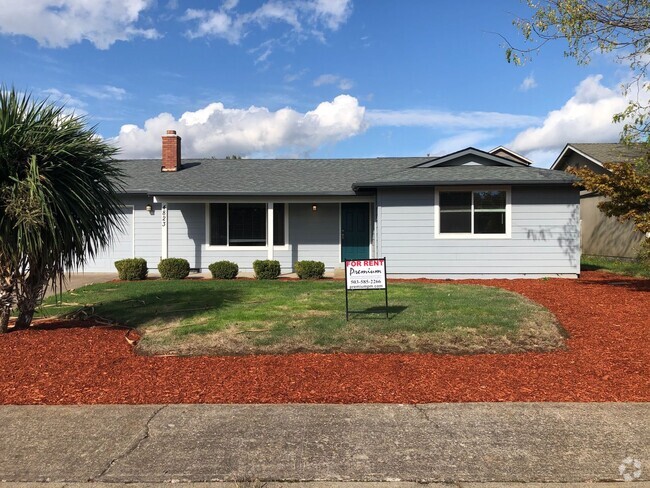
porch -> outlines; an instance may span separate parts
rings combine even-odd
[[[238,264],[243,274],[252,272],[252,265],[255,260],[274,259],[280,262],[283,274],[292,273],[295,262],[303,260],[322,261],[329,272],[343,267],[343,259],[366,259],[374,256],[375,249],[376,219],[374,197],[349,198],[344,200],[329,198],[252,198],[238,197],[228,199],[193,201],[169,198],[153,200],[159,209],[161,230],[161,257],[181,257],[189,260],[190,267],[206,273],[209,264],[221,260],[229,260]],[[137,247],[138,238],[136,225],[134,239]],[[149,267],[156,267],[152,261]]]

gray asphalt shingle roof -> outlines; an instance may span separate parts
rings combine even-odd
[[[127,176],[125,180],[125,189],[127,193],[144,193],[166,195],[194,194],[199,195],[248,195],[253,194],[304,195],[353,195],[352,184],[356,181],[371,179],[435,159],[431,157],[406,158],[330,159],[241,159],[233,160],[211,159],[185,159],[179,172],[161,172],[161,160],[142,160],[118,161]]]
[[[547,184],[571,184],[576,181],[576,177],[565,172],[531,167],[480,166],[457,166],[422,168],[410,168],[377,178],[356,183],[355,187],[361,188],[368,187],[449,185],[480,184],[524,184],[528,185]]]
[[[628,145],[620,143],[569,143],[568,145],[586,154],[601,163],[612,163],[631,162],[647,154],[649,147],[645,144],[638,144]]]
[[[526,167],[468,166],[420,168],[412,167],[436,159],[429,157],[406,158],[330,159],[247,159],[231,160],[209,159],[188,159],[183,161],[182,169],[177,172],[161,172],[161,160],[126,160],[116,162],[125,172],[125,192],[155,195],[194,195],[198,196],[237,195],[354,195],[357,189],[384,186],[404,186],[482,184],[570,184],[576,179],[565,172]]]

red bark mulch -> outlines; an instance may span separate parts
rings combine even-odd
[[[405,403],[492,401],[650,401],[650,280],[635,279],[598,272],[585,272],[579,280],[561,279],[539,280],[483,280],[471,282],[502,287],[522,294],[549,308],[571,335],[567,351],[497,355],[458,356],[423,354],[298,354],[283,356],[212,357],[137,357],[125,339],[125,330],[87,326],[18,332],[0,336],[0,404],[200,403],[282,403],[289,402],[348,403],[371,402]]]

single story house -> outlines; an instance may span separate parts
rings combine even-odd
[[[643,233],[636,230],[632,222],[621,222],[616,218],[606,216],[598,207],[599,202],[605,201],[605,197],[597,193],[584,190],[580,193],[581,244],[582,253],[590,255],[612,257],[635,258],[644,237]],[[647,146],[642,144],[634,145],[627,145],[619,143],[568,143],[550,168],[560,170],[585,167],[599,174],[608,172],[603,163],[611,163],[615,164],[633,162],[646,154]]]
[[[127,257],[144,257],[153,269],[162,257],[181,257],[188,260],[192,268],[204,271],[216,260],[234,260],[243,271],[251,270],[254,259],[277,259],[281,264],[283,274],[291,271],[298,260],[320,260],[330,270],[343,267],[342,260],[386,257],[389,277],[465,278],[579,276],[579,191],[573,184],[576,178],[564,172],[531,167],[528,161],[503,147],[495,154],[470,148],[440,157],[402,157],[355,159],[181,159],[181,138],[172,130],[162,137],[162,159],[118,161],[126,175],[123,199],[126,225],[109,250],[87,265],[86,271],[113,271],[113,261]]]

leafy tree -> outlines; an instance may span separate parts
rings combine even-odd
[[[530,19],[517,18],[513,23],[522,34],[529,48],[517,48],[508,42],[506,49],[507,61],[519,65],[526,61],[547,42],[559,40],[566,42],[565,56],[573,58],[580,64],[589,64],[594,53],[613,53],[617,61],[629,68],[632,76],[623,86],[623,94],[628,97],[628,105],[624,111],[614,115],[613,122],[623,123],[621,140],[626,143],[640,142],[647,145],[647,154],[633,164],[605,165],[611,173],[599,175],[583,169],[574,172],[582,178],[581,184],[588,190],[597,192],[609,198],[609,202],[599,204],[600,209],[609,216],[615,216],[621,220],[634,220],[637,229],[646,233],[650,232],[650,194],[649,189],[650,167],[650,85],[647,78],[650,61],[650,0],[525,0],[534,13]],[[646,249],[650,249],[650,236],[644,244]]]
[[[526,43],[534,46],[527,48],[518,48],[507,42],[506,57],[508,61],[518,65],[530,59],[531,54],[537,53],[546,42],[561,40],[568,44],[564,56],[574,58],[578,64],[589,64],[594,53],[614,53],[617,61],[630,68],[632,77],[623,87],[624,93],[630,97],[628,108],[613,118],[617,122],[624,122],[623,140],[648,142],[650,131],[650,109],[648,98],[650,87],[646,77],[650,61],[650,0],[525,0],[529,7],[534,10],[532,17],[515,19],[514,24],[522,34]]]
[[[572,168],[568,170],[581,178],[581,185],[589,190],[607,196],[608,200],[599,203],[600,210],[610,217],[615,217],[622,221],[632,220],[635,224],[636,229],[644,233],[650,233],[650,173],[639,171],[634,163],[604,163],[605,167],[610,173],[598,174],[586,168]],[[650,250],[647,246],[650,239],[646,239],[642,253]]]
[[[88,128],[84,118],[66,113],[65,109],[47,101],[35,101],[27,94],[0,87],[0,331],[6,332],[12,308],[16,305],[19,310],[15,328],[25,328],[31,324],[35,308],[39,305],[48,286],[59,288],[67,272],[82,265],[109,244],[115,229],[120,226],[118,193],[122,174],[111,161],[117,150],[98,137],[94,127]]]

